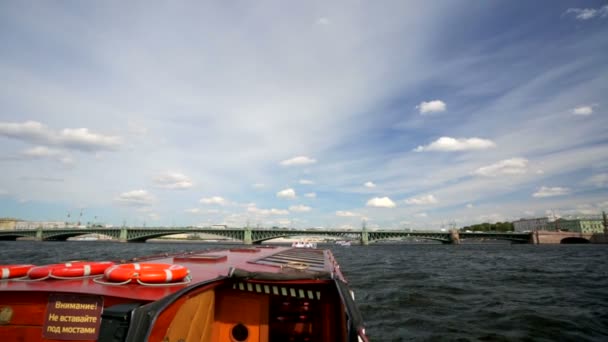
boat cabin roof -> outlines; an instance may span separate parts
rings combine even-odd
[[[0,281],[0,291],[62,292],[93,294],[148,301],[154,301],[173,293],[191,284],[207,281],[224,276],[229,276],[236,270],[260,274],[276,274],[280,280],[281,275],[296,273],[304,278],[317,274],[329,274],[336,277],[345,282],[338,265],[329,251],[320,249],[296,248],[277,246],[238,246],[230,249],[217,249],[169,254],[165,254],[127,260],[114,261],[120,264],[131,263],[147,263],[176,264],[186,267],[190,273],[191,281],[187,284],[182,283],[173,285],[151,286],[134,283],[119,285],[110,285],[95,281],[93,277],[68,279],[20,280]]]

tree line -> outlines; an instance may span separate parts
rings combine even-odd
[[[495,223],[484,223],[467,226],[460,228],[460,232],[471,231],[492,231],[505,232],[514,230],[512,222],[497,222]]]

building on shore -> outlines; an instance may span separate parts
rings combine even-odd
[[[583,233],[604,233],[604,228],[603,223],[601,219],[559,219],[548,223],[547,230],[556,231],[563,231]]]
[[[15,227],[16,230],[25,229],[35,229],[39,228],[48,229],[58,229],[67,227],[66,222],[60,221],[17,221]]]
[[[512,222],[513,226],[515,232],[529,232],[547,230],[548,228],[548,217],[541,217],[537,218],[522,219]]]
[[[15,230],[16,225],[19,220],[14,218],[2,217],[4,218],[0,218],[0,230]]]

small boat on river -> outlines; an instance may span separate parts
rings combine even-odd
[[[315,242],[305,241],[296,241],[292,243],[292,247],[297,248],[317,248],[317,244]]]
[[[40,266],[28,265],[1,265],[0,292],[0,336],[2,341],[161,341],[165,342],[216,341],[246,342],[265,341],[308,341],[345,342],[368,341],[360,314],[354,302],[354,296],[330,250],[259,246],[158,255],[119,261],[77,261]]]

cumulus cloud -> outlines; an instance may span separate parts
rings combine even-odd
[[[368,188],[375,188],[376,186],[373,182],[369,181],[365,183],[364,182],[364,186]]]
[[[375,197],[367,201],[367,205],[368,207],[389,208],[393,208],[397,205],[388,197]]]
[[[298,156],[290,159],[284,160],[280,162],[280,165],[285,166],[297,166],[308,165],[313,164],[317,162],[316,159],[311,158],[306,156]]]
[[[193,185],[192,181],[186,176],[180,173],[168,171],[154,179],[157,186],[162,188],[179,190],[188,189],[192,187]]]
[[[304,205],[296,205],[288,207],[290,208],[288,209],[293,212],[308,212],[312,210],[312,208],[308,206]]]
[[[275,193],[277,194],[275,195],[279,198],[293,199],[296,198],[296,193],[294,189],[290,188],[279,191],[279,192]]]
[[[115,136],[109,136],[91,132],[86,128],[80,128],[74,129],[66,128],[58,132],[53,131],[41,123],[36,121],[27,121],[22,123],[0,122],[0,135],[29,143],[59,146],[69,149],[87,151],[116,150],[122,145],[122,138]]]
[[[362,216],[359,214],[354,212],[346,211],[336,211],[335,214],[336,216],[343,217],[355,217]]]
[[[300,179],[299,182],[299,184],[304,185],[311,185],[315,184],[314,181],[306,179]]]
[[[308,193],[304,194],[304,197],[311,198],[316,198],[316,193],[312,192],[310,193]]]
[[[406,205],[407,204],[414,205],[425,205],[434,204],[438,203],[438,200],[431,194],[427,195],[425,195],[417,197],[413,197],[405,200]]]
[[[443,101],[439,100],[431,100],[433,101],[426,102],[422,102],[415,108],[419,109],[419,113],[423,115],[430,113],[437,112],[442,112],[446,110],[446,105]]]
[[[61,131],[58,139],[60,144],[68,148],[73,148],[73,149],[90,151],[107,150],[115,150],[122,144],[122,140],[118,137],[114,136],[106,136],[99,134],[90,132],[87,128],[69,129],[66,128]]]
[[[424,146],[419,146],[414,150],[415,152],[432,151],[451,152],[456,151],[477,150],[481,150],[495,147],[496,146],[494,142],[490,140],[478,138],[460,138],[442,137],[428,145]]]
[[[570,8],[566,10],[565,15],[569,15],[570,14],[574,15],[577,20],[588,20],[597,17],[603,18],[608,17],[608,5],[605,5],[597,9],[593,8]]]
[[[559,187],[548,187],[542,186],[537,192],[533,193],[532,197],[539,198],[552,197],[565,195],[569,193],[570,189],[569,188]]]
[[[272,208],[270,209],[262,209],[258,208],[255,206],[249,206],[247,210],[248,212],[253,213],[257,215],[263,216],[274,215],[288,215],[289,211],[288,210]]]
[[[512,158],[510,159],[502,160],[496,163],[479,168],[472,173],[481,176],[489,177],[493,177],[503,175],[511,175],[524,174],[527,170],[528,160],[524,158]]]
[[[152,205],[156,198],[145,190],[139,189],[141,190],[134,190],[122,193],[116,199],[115,197],[115,201],[121,204],[129,206],[142,207]]]
[[[593,106],[585,105],[584,106],[580,106],[573,109],[572,108],[572,112],[574,115],[585,116],[591,115],[593,112]]]
[[[228,204],[228,201],[222,197],[218,196],[214,196],[206,198],[201,198],[200,201],[200,203],[208,205],[219,205],[223,206]]]

